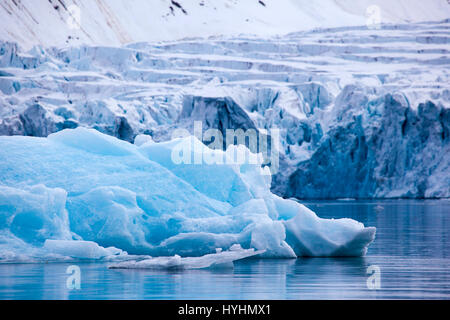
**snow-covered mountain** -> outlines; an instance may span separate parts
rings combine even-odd
[[[135,42],[176,40],[188,37],[203,37],[220,35],[235,36],[242,34],[252,34],[265,37],[269,35],[283,34],[316,28],[364,25],[368,22],[398,23],[442,20],[449,17],[449,6],[447,0],[394,0],[322,0],[316,1],[304,0],[127,0],[1,0],[0,4],[0,39],[17,42],[26,49],[30,49],[33,45],[56,46],[74,45],[79,44],[117,46]]]
[[[157,141],[168,140],[173,129],[182,127],[192,129],[193,120],[202,121],[204,130],[211,126],[223,130],[231,128],[281,129],[281,167],[272,182],[272,190],[285,197],[310,198],[450,197],[450,133],[449,28],[450,5],[445,1],[323,1],[176,1],[75,1],[81,9],[81,29],[67,28],[69,1],[15,1],[1,1],[0,12],[2,20],[1,39],[13,41],[0,43],[0,135],[46,136],[61,129],[87,126],[130,142],[139,134],[149,134]],[[380,8],[382,25],[367,26],[367,8],[374,3]],[[210,38],[176,39],[215,35]],[[26,50],[34,44],[45,45]],[[300,31],[318,27],[331,28]]]

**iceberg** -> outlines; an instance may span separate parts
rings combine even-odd
[[[171,153],[180,146],[193,157],[195,152],[222,154],[225,158],[230,150],[211,150],[192,136],[159,143],[155,142],[132,144],[92,129],[78,127],[57,132],[45,138],[18,136],[0,136],[0,262],[10,262],[15,259],[11,252],[20,253],[38,260],[56,256],[74,259],[108,259],[115,256],[128,261],[137,255],[172,258],[165,264],[193,267],[229,264],[232,260],[256,254],[262,258],[295,258],[301,256],[360,256],[365,254],[368,246],[374,239],[375,229],[350,219],[325,220],[317,217],[315,213],[296,201],[282,198],[270,192],[271,177],[261,169],[261,163],[223,164],[173,164]],[[151,260],[122,266],[129,267],[159,265],[162,260]],[[216,253],[240,245],[242,255],[236,253]]]
[[[265,251],[256,251],[253,249],[242,249],[241,245],[236,244],[226,251],[217,250],[217,252],[199,257],[187,257],[183,258],[177,255],[170,257],[163,257],[149,258],[138,261],[134,260],[121,262],[109,265],[109,268],[114,269],[165,269],[174,270],[197,269],[204,269],[209,268],[214,269],[233,268],[233,262],[242,259],[258,255]]]

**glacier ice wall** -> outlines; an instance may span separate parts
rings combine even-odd
[[[310,159],[299,163],[293,174],[289,176],[288,183],[284,184],[283,195],[301,198],[328,198],[415,197],[424,198],[449,197],[450,193],[450,139],[449,135],[450,119],[450,109],[444,108],[431,102],[421,103],[416,110],[410,107],[406,98],[400,94],[393,95],[387,94],[379,100],[378,104],[362,104],[354,107],[350,116],[347,109],[337,115],[338,119],[344,119],[345,125],[336,125],[331,127],[319,146]],[[341,95],[356,95],[362,92],[356,87],[346,87]]]
[[[238,245],[246,249],[256,249],[261,257],[290,258],[300,256],[363,256],[375,234],[375,230],[351,219],[328,220],[319,218],[311,211],[297,202],[280,198],[270,192],[270,175],[263,174],[260,163],[224,164],[173,164],[171,152],[181,145],[189,155],[200,152],[205,155],[213,153],[229,157],[229,153],[238,147],[229,147],[227,152],[209,149],[194,137],[186,137],[160,143],[149,141],[138,146],[101,133],[96,130],[81,128],[67,129],[50,135],[46,138],[16,136],[0,137],[0,182],[0,258],[11,262],[11,252],[19,252],[40,258],[44,253],[83,258],[99,258],[111,255],[123,256],[122,251],[132,254],[158,256],[201,256]]]
[[[176,128],[186,128],[192,132],[193,121],[202,121],[203,129],[216,128],[222,131],[235,128],[263,130],[279,127],[281,131],[280,171],[272,179],[272,191],[283,197],[312,198],[353,198],[394,197],[429,198],[450,196],[449,111],[450,96],[448,19],[438,22],[383,25],[378,29],[363,27],[344,27],[293,33],[282,37],[220,37],[153,43],[136,43],[121,47],[87,46],[56,48],[36,47],[25,53],[16,43],[0,42],[0,135],[17,135],[45,137],[52,133],[80,126],[93,128],[131,143],[138,134],[150,135],[155,142],[168,141]]]

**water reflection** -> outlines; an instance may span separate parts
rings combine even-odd
[[[384,255],[430,257],[448,259],[450,255],[450,245],[448,234],[450,227],[450,200],[426,200],[422,201],[412,200],[380,200],[376,201],[340,201],[302,202],[323,218],[342,217],[346,216],[362,222],[366,225],[377,227],[376,241],[369,248],[368,255]]]
[[[103,263],[81,263],[81,290],[70,290],[66,288],[66,270],[69,264],[22,264],[0,265],[0,299],[359,299],[450,298],[450,267],[448,233],[450,225],[450,201],[335,201],[331,202],[308,202],[307,205],[323,217],[350,217],[377,228],[377,236],[366,257],[360,258],[303,258],[295,260],[263,260],[251,259],[238,262],[233,270],[198,270],[169,272],[141,270],[111,270]],[[370,290],[367,286],[367,268],[374,265],[381,268],[381,290]]]

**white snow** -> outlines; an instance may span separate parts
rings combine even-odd
[[[14,1],[7,0],[0,3],[0,19],[2,26],[0,30],[0,39],[17,42],[28,49],[35,45],[59,46],[83,44],[117,46],[134,42],[178,40],[184,38],[218,36],[216,35],[235,36],[245,33],[260,36],[269,36],[319,28],[366,25],[370,12],[370,7],[377,6],[380,10],[381,23],[399,23],[443,20],[449,17],[449,6],[446,0],[433,0],[424,2],[420,0],[365,0],[361,1],[341,0],[336,1],[330,0],[313,1],[307,0],[263,0],[264,6],[258,0],[201,0],[197,1],[183,0],[176,1],[182,8],[177,7],[171,0],[107,0],[93,1],[89,0],[41,1],[30,0]]]

